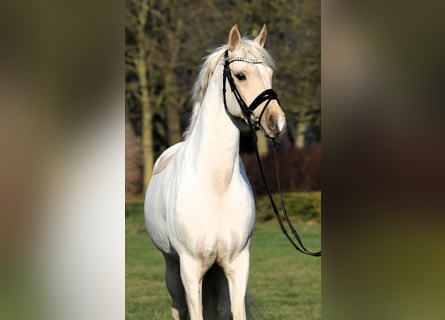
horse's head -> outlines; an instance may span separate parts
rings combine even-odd
[[[284,113],[281,108],[276,94],[272,89],[272,81],[274,62],[263,47],[268,33],[265,25],[254,41],[242,39],[236,24],[234,25],[229,33],[228,46],[225,63],[225,77],[232,90],[226,90],[235,94],[227,94],[227,102],[226,107],[231,115],[253,122],[261,127],[266,136],[273,138],[279,136],[284,132],[286,125],[286,121]]]

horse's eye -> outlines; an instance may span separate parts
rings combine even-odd
[[[244,73],[240,72],[236,74],[235,77],[239,80],[241,81],[246,80],[246,77]]]

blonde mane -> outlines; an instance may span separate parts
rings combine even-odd
[[[214,50],[214,51],[204,58],[204,62],[201,67],[201,70],[198,76],[196,83],[194,84],[192,97],[193,101],[193,109],[189,127],[187,129],[184,133],[184,139],[186,139],[190,136],[198,117],[202,102],[204,98],[210,80],[217,66],[222,60],[224,53],[228,48],[228,45],[223,45]],[[275,62],[265,49],[254,41],[243,37],[240,44],[241,51],[244,57],[260,60],[265,64],[275,70]],[[222,80],[222,73],[221,78]]]

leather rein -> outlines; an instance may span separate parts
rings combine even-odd
[[[290,236],[276,205],[266,178],[258,149],[256,131],[260,129],[260,125],[261,119],[270,102],[275,99],[279,103],[278,97],[276,93],[273,89],[267,89],[260,93],[249,106],[243,100],[236,86],[229,67],[230,63],[237,61],[241,61],[249,63],[259,64],[263,61],[240,57],[228,59],[228,49],[224,54],[223,85],[223,98],[226,111],[232,116],[228,109],[226,99],[226,80],[228,81],[231,89],[241,109],[244,119],[250,127],[251,133],[254,137],[255,141],[255,151],[261,174],[267,193],[282,232],[291,243],[296,250],[304,254],[316,257],[321,257],[321,251],[316,252],[312,252],[306,249],[301,239],[289,218],[281,190],[279,178],[276,150],[275,138],[271,138],[274,152],[275,166],[275,171],[279,194],[280,194],[280,202],[283,213],[284,219],[295,239]],[[267,101],[258,118],[255,119],[254,110],[265,101]],[[254,118],[252,121],[252,115]]]

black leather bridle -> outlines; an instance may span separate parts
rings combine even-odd
[[[240,61],[257,64],[262,63],[262,61],[248,58],[239,57],[228,59],[228,50],[226,50],[224,54],[223,87],[223,95],[224,105],[227,113],[232,116],[228,109],[226,99],[226,79],[228,81],[232,91],[241,109],[244,119],[250,127],[252,134],[257,142],[256,130],[259,130],[261,119],[270,102],[275,99],[279,103],[278,97],[276,93],[273,89],[267,89],[260,93],[249,106],[243,100],[236,86],[229,67],[230,63],[236,61]],[[271,203],[276,217],[280,226],[281,230],[297,251],[310,256],[319,257],[321,256],[321,251],[316,252],[312,252],[306,249],[301,239],[289,218],[280,187],[277,162],[276,153],[275,142],[274,138],[272,138],[275,160],[276,176],[280,197],[281,205],[284,215],[284,219],[289,227],[294,238],[292,239],[287,230],[273,198],[271,191],[266,178],[256,142],[255,145],[256,155],[263,181]],[[254,111],[263,101],[267,101],[258,118],[255,118]],[[252,121],[252,115],[254,119]]]
[[[239,105],[243,115],[244,120],[252,127],[256,130],[259,130],[260,126],[261,119],[269,104],[273,100],[277,100],[278,104],[280,102],[276,93],[273,89],[267,89],[260,93],[253,101],[248,107],[237,88],[231,73],[229,66],[231,62],[237,61],[241,61],[249,63],[258,64],[262,63],[262,60],[257,60],[237,57],[237,58],[228,59],[228,50],[226,50],[224,54],[223,84],[223,89],[224,105],[227,112],[231,115],[228,109],[226,99],[226,80],[228,80],[231,90],[235,97]],[[267,101],[265,105],[258,118],[255,117],[254,112],[255,109],[265,101]]]

